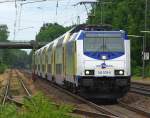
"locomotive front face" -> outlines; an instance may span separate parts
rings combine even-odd
[[[128,92],[130,85],[130,42],[127,38],[124,32],[125,31],[82,31],[78,37],[77,44],[77,75],[78,85],[82,88],[83,88],[89,92],[86,93],[91,94],[88,90],[92,91],[91,96],[95,93],[99,96],[100,94],[100,97],[113,98],[118,98],[124,95]],[[94,97],[96,97],[95,94]],[[88,88],[90,89],[85,89]]]
[[[98,31],[96,32],[85,32],[81,35],[84,35],[83,41],[83,51],[82,49],[83,54],[81,59],[83,64],[82,71],[82,76],[86,76],[105,77],[126,76],[128,76],[130,75],[130,71],[129,67],[130,67],[129,61],[131,61],[127,58],[130,58],[128,52],[129,54],[129,49],[127,49],[127,45],[125,34],[123,31]]]

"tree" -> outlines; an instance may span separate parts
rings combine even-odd
[[[117,0],[113,1],[111,2],[113,3],[104,5],[103,10],[103,16],[104,24],[111,24],[114,29],[120,29],[125,30],[128,34],[143,35],[139,32],[142,30],[144,30],[144,25],[145,7],[145,1],[143,0]],[[132,38],[131,39],[131,45],[132,69],[133,74],[136,74],[137,68],[140,69],[141,69],[142,61],[141,55],[142,49],[142,39]],[[95,12],[96,10],[95,16],[93,19],[93,23],[96,24],[100,24],[101,22],[101,6],[97,4]],[[150,35],[149,37],[148,35],[146,45],[147,43],[147,47],[150,47]],[[150,10],[148,10],[147,17],[147,19],[150,19]],[[150,27],[150,20],[147,20],[147,26],[149,29]],[[148,1],[148,9],[150,9],[150,1]],[[149,67],[150,63],[148,62],[146,63],[147,67]],[[89,23],[89,19],[88,18],[87,23]],[[102,0],[105,2],[107,0]]]
[[[48,42],[53,41],[53,40],[66,32],[68,28],[66,28],[56,23],[52,24],[53,23],[47,23],[43,25],[40,30],[36,37],[36,40],[40,42],[40,41],[43,42],[41,41],[45,42]]]
[[[0,49],[0,73],[4,72],[5,69],[9,67],[13,67],[26,68],[27,64],[28,66],[29,61],[27,53],[24,51],[16,49]],[[9,34],[7,25],[0,25],[0,42],[8,42],[7,37],[8,39]]]
[[[8,37],[8,33],[9,34],[7,25],[0,25],[0,41],[6,41]]]

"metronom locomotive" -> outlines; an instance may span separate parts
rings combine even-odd
[[[131,74],[130,69],[130,42],[125,31],[121,30],[115,31],[109,26],[102,26],[78,25],[67,32],[53,41],[41,48],[36,51],[34,56],[35,60],[34,72],[36,76],[47,79],[61,86],[63,86],[73,91],[73,92],[77,92],[82,95],[86,95],[90,98],[95,98],[116,99],[121,97],[125,95],[129,91],[130,85],[130,78]]]

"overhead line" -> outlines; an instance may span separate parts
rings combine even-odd
[[[42,2],[44,2],[51,1],[49,2],[53,1],[57,1],[55,0],[37,0],[33,1],[27,2],[22,3],[22,5],[35,3]],[[56,0],[59,1],[64,1],[62,0]]]
[[[7,3],[20,1],[25,1],[23,0],[15,0],[9,1],[11,0],[8,0],[4,1],[0,1],[0,3]]]
[[[22,5],[35,3],[40,2],[44,2],[48,0],[36,0],[38,1],[33,1],[29,2],[21,3]]]

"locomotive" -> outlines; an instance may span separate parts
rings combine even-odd
[[[78,25],[67,32],[61,36],[36,51],[34,56],[35,60],[35,64],[34,69],[36,77],[37,76],[48,80],[75,92],[79,93],[82,95],[88,95],[89,98],[96,98],[115,99],[119,98],[125,95],[129,91],[130,87],[130,78],[131,74],[130,69],[130,41],[127,36],[126,32],[122,30],[113,30],[110,26],[82,25]]]

